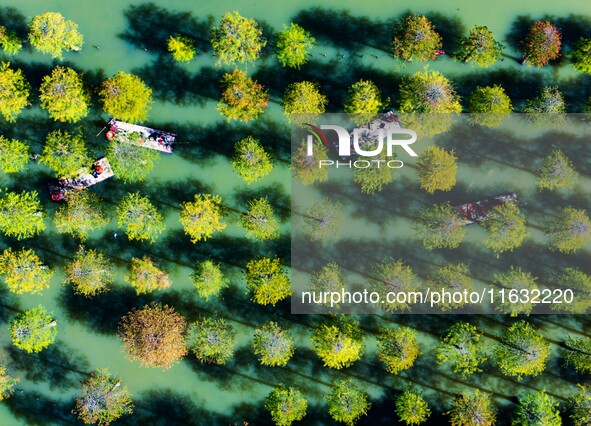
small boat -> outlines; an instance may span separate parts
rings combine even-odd
[[[490,213],[493,208],[504,203],[516,203],[518,198],[517,193],[512,193],[508,194],[504,194],[482,200],[471,202],[458,206],[453,207],[461,214],[465,225],[473,224],[487,220]]]
[[[176,134],[171,132],[155,129],[144,126],[132,124],[113,119],[111,119],[107,125],[106,139],[111,140],[118,140],[124,142],[135,144],[139,146],[156,150],[167,153],[172,153],[174,143],[176,138]]]
[[[114,176],[114,173],[108,160],[104,157],[92,163],[90,173],[85,169],[81,170],[76,178],[61,178],[51,182],[47,186],[52,200],[57,202],[65,199],[67,192],[74,190],[82,190],[94,185]]]
[[[444,55],[445,53],[445,51],[443,50],[436,50],[435,53],[437,55]]]

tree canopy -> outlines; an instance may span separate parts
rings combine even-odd
[[[437,268],[434,273],[429,279],[439,288],[457,292],[472,291],[473,288],[468,267],[460,262],[459,264],[451,264]],[[451,299],[442,298],[441,302],[436,305],[444,312],[449,310],[461,308],[465,304],[464,300],[458,302]]]
[[[211,36],[211,42],[213,47],[214,53],[217,58],[217,65],[232,65],[236,63],[242,63],[254,61],[261,55],[261,51],[266,44],[266,40],[262,36],[262,31],[255,20],[243,17],[236,11],[223,15],[218,26],[212,29]]]
[[[132,123],[136,123],[146,120],[152,103],[152,90],[145,84],[141,78],[136,75],[119,71],[115,76],[106,79],[102,84],[98,94],[105,111],[114,117]]]
[[[473,393],[464,392],[454,397],[452,409],[444,414],[449,415],[451,426],[493,426],[496,422],[496,411],[490,399],[490,395],[477,390]]]
[[[573,66],[578,72],[590,74],[591,72],[591,37],[586,37],[588,38],[581,37],[578,41],[574,46],[571,52],[570,57],[571,62]]]
[[[5,282],[11,292],[18,294],[26,293],[35,294],[41,293],[44,289],[49,288],[49,282],[54,272],[47,266],[43,264],[41,260],[33,250],[23,248],[15,252],[10,247],[2,252],[0,256],[0,274],[2,274]]]
[[[532,290],[537,288],[536,282],[537,278],[532,275],[531,273],[522,271],[520,267],[511,266],[507,272],[500,274],[495,274],[494,279],[504,288],[512,290],[517,290],[521,295],[523,291],[531,292]],[[532,301],[523,301],[519,300],[516,302],[508,300],[499,305],[498,309],[503,312],[515,316],[522,314],[529,315],[533,307]]]
[[[411,267],[407,265],[401,260],[396,260],[391,258],[387,258],[380,262],[370,265],[371,277],[371,288],[380,295],[380,299],[385,302],[379,305],[379,308],[389,313],[410,310],[411,301],[402,301],[394,300],[390,301],[387,297],[388,293],[406,293],[418,290],[418,284],[416,276]]]
[[[363,334],[358,324],[352,320],[344,318],[331,324],[322,324],[315,329],[311,337],[311,341],[315,352],[322,359],[324,366],[338,370],[348,367],[361,358],[364,349]]]
[[[11,321],[10,328],[12,343],[18,348],[30,353],[34,353],[39,352],[54,343],[57,335],[57,322],[49,312],[40,305],[38,307],[31,309],[19,314]]]
[[[264,404],[265,408],[270,412],[273,422],[278,426],[289,426],[295,421],[299,421],[305,417],[307,408],[307,401],[302,392],[295,388],[291,387],[280,386],[274,389],[266,398]]]
[[[555,148],[549,155],[544,158],[536,174],[537,183],[540,189],[544,189],[553,190],[565,187],[569,187],[574,184],[577,174],[570,159],[561,151]]]
[[[186,322],[183,316],[177,313],[172,307],[153,303],[139,308],[135,308],[122,318],[119,326],[118,335],[122,342],[124,348],[131,359],[138,359],[143,366],[167,369],[187,354],[187,348],[185,344]]]
[[[511,251],[520,246],[529,235],[526,226],[526,216],[521,212],[516,204],[506,202],[492,208],[486,221],[482,222],[487,231],[487,236],[484,241],[484,245],[494,251],[497,256],[506,251]]]
[[[5,173],[16,173],[22,171],[28,163],[30,158],[30,149],[28,144],[14,139],[8,139],[1,135],[0,136],[0,169]],[[3,103],[0,99],[0,105]]]
[[[437,56],[437,51],[442,48],[442,41],[441,37],[436,31],[432,23],[424,16],[415,14],[406,17],[397,22],[394,32],[393,42],[394,56],[406,61],[423,61],[434,60]]]
[[[349,87],[347,97],[344,106],[344,112],[353,115],[352,118],[356,125],[362,125],[371,122],[387,103],[382,98],[381,92],[374,82],[361,79]]]
[[[14,393],[15,387],[19,382],[21,380],[18,378],[14,378],[8,375],[6,367],[4,365],[0,365],[0,402],[10,397]]]
[[[289,26],[284,25],[283,29],[277,36],[277,58],[283,67],[295,68],[298,69],[303,65],[308,62],[310,49],[315,45],[316,41],[309,32],[296,23],[291,22]]]
[[[579,210],[569,207],[561,209],[546,225],[545,230],[548,240],[548,244],[551,249],[559,251],[563,253],[574,253],[582,247],[585,243],[591,239],[591,222],[585,210]]]
[[[388,328],[381,330],[377,338],[378,357],[389,373],[397,374],[412,367],[416,360],[421,354],[417,340],[417,333],[413,329],[406,327],[399,327],[394,329]]]
[[[45,230],[44,216],[38,194],[35,190],[30,192],[25,191],[18,193],[6,191],[0,194],[0,229],[6,236],[15,237],[19,240],[32,237],[39,234]]]
[[[242,178],[247,183],[251,183],[259,180],[266,176],[272,171],[274,166],[270,156],[259,141],[250,136],[236,143],[235,148],[235,153],[231,162],[234,169]]]
[[[87,424],[96,424],[102,426],[107,426],[114,421],[126,414],[131,414],[133,406],[130,393],[127,387],[123,385],[120,378],[112,376],[107,369],[99,369],[91,374],[87,380],[83,381],[80,395],[77,396],[73,413],[77,415],[80,420]]]
[[[343,217],[343,207],[341,203],[326,197],[311,204],[307,209],[303,224],[303,231],[313,240],[322,240],[328,237],[335,236],[342,221]]]
[[[509,97],[502,86],[498,85],[483,87],[477,86],[468,99],[468,112],[473,114],[470,119],[473,123],[488,127],[494,127],[499,126],[505,117],[513,111],[513,106]]]
[[[550,60],[557,59],[560,55],[561,43],[561,33],[556,26],[547,21],[536,20],[530,27],[524,39],[521,44],[521,49],[523,53],[523,62],[537,67],[541,67],[548,64]]]
[[[92,249],[88,250],[81,246],[73,259],[64,268],[65,276],[64,284],[70,284],[73,286],[75,293],[89,297],[108,291],[115,278],[115,273],[113,265],[106,256]]]
[[[269,96],[263,86],[247,76],[246,72],[237,69],[230,73],[224,74],[221,82],[223,89],[222,95],[217,107],[218,111],[229,120],[238,120],[246,122],[257,119],[260,114],[262,114],[268,105]]]
[[[195,194],[194,202],[186,202],[181,204],[180,222],[183,226],[185,234],[189,235],[193,244],[202,240],[205,241],[212,236],[214,232],[220,232],[226,228],[226,224],[223,221],[226,211],[222,205],[222,199],[219,195],[205,194]]]
[[[324,396],[326,400],[329,408],[329,413],[334,420],[345,424],[349,426],[353,426],[357,420],[367,413],[371,406],[368,395],[361,387],[357,385],[351,379],[347,379],[334,382],[329,393]]]
[[[371,161],[372,165],[368,167],[355,169],[354,178],[354,182],[360,186],[361,192],[368,194],[374,194],[382,190],[384,187],[393,182],[397,173],[396,169],[387,167],[387,162],[396,158],[396,155],[390,156],[387,155],[387,150],[384,149],[375,155],[363,158],[367,161]],[[363,141],[363,149],[371,151],[375,150],[378,146],[378,141]]]
[[[187,62],[191,61],[194,57],[196,53],[195,42],[192,38],[186,36],[178,35],[176,36],[171,36],[168,38],[167,45],[168,51],[172,56],[175,61],[180,62]]]
[[[278,302],[292,295],[289,277],[286,270],[282,266],[281,260],[277,258],[262,258],[260,259],[253,259],[248,262],[244,273],[247,287],[249,288],[252,294],[252,300],[259,304],[264,305],[270,304],[274,306]]]
[[[54,170],[59,177],[77,177],[80,171],[86,169],[90,161],[86,144],[81,133],[76,133],[72,134],[66,131],[56,130],[51,132],[47,135],[44,147],[40,157],[40,162]]]
[[[153,244],[166,227],[163,217],[149,199],[137,193],[128,193],[121,201],[117,207],[117,216],[118,226],[125,229],[126,234],[130,240],[147,241]]]
[[[417,235],[427,249],[442,248],[457,248],[467,234],[461,217],[458,211],[453,208],[449,203],[444,204],[437,204],[419,211],[416,226]]]
[[[150,149],[131,143],[115,139],[110,141],[107,150],[107,155],[117,178],[121,179],[126,183],[140,182],[145,181],[159,158],[159,152],[155,150]]]
[[[104,206],[104,201],[98,197],[94,192],[84,191],[68,191],[65,197],[65,201],[58,209],[55,213],[54,222],[56,228],[59,233],[66,233],[83,241],[87,239],[90,233],[106,226],[110,219]]]
[[[222,318],[203,318],[189,325],[187,337],[187,344],[198,360],[204,363],[223,365],[233,356],[235,343],[236,331],[229,322]]]
[[[515,415],[511,422],[512,426],[531,426],[535,425],[554,426],[562,426],[562,420],[558,408],[559,403],[551,396],[547,394],[545,390],[541,390],[534,393],[527,393],[519,396],[519,403],[516,410]]]
[[[83,37],[78,31],[78,25],[74,22],[70,20],[66,20],[60,13],[54,12],[47,12],[33,17],[29,25],[29,40],[32,46],[43,53],[50,54],[53,58],[62,59],[62,54],[63,50],[69,50],[78,51],[82,48],[83,42]]]
[[[18,35],[12,31],[7,28],[6,26],[0,25],[0,46],[5,54],[10,56],[15,55],[21,51],[22,47],[22,42]]]
[[[575,426],[585,426],[591,423],[591,385],[582,385],[578,384],[579,389],[577,393],[568,399],[568,405],[570,409],[570,413],[569,417]]]
[[[325,167],[319,167],[319,161],[324,160],[328,160],[328,151],[325,145],[317,141],[313,141],[313,155],[307,155],[307,144],[305,140],[302,140],[297,151],[291,156],[291,167],[293,175],[305,186],[310,186],[317,182],[323,182],[327,180],[328,176],[328,169]]]
[[[460,113],[462,109],[459,99],[449,80],[439,72],[434,70],[419,71],[404,79],[400,85],[400,102],[399,109],[401,113]]]
[[[482,335],[475,326],[465,322],[457,322],[449,328],[439,343],[436,351],[438,362],[440,363],[451,362],[453,373],[461,373],[463,379],[477,372],[482,372],[480,366],[487,358],[484,352],[482,343],[479,341]]]
[[[327,292],[340,292],[344,290],[346,285],[341,268],[336,262],[329,262],[313,274],[313,275],[309,283],[309,290],[322,293]],[[337,308],[338,310],[339,305],[327,300],[325,304],[333,308]]]
[[[585,337],[575,337],[569,336],[564,343],[564,348],[561,348],[561,354],[564,360],[565,365],[574,368],[575,371],[581,374],[586,374],[591,373],[591,338]]]
[[[294,339],[289,331],[280,327],[276,322],[270,321],[256,328],[254,333],[253,346],[254,352],[257,356],[261,365],[272,366],[270,367],[281,366],[285,366],[292,357],[295,351]]]
[[[395,401],[396,405],[396,413],[401,423],[408,425],[419,425],[423,423],[427,420],[431,413],[427,402],[423,399],[422,394],[418,389],[412,386],[408,386],[402,393],[397,396]]]
[[[468,62],[485,68],[494,64],[501,56],[504,46],[495,39],[493,33],[485,26],[475,26],[470,29],[468,37],[462,38],[460,47],[455,56],[463,62]]]
[[[207,301],[210,297],[219,295],[223,289],[229,285],[229,282],[219,265],[210,260],[207,260],[202,262],[198,262],[190,276],[191,279],[199,297],[203,298]]]
[[[456,176],[458,168],[455,155],[453,150],[449,152],[437,146],[433,145],[425,149],[419,158],[417,163],[421,189],[422,188],[432,195],[436,190],[449,191],[456,185]]]
[[[31,87],[24,75],[21,69],[12,69],[9,62],[2,62],[0,65],[0,112],[7,121],[13,123],[24,108],[30,105],[29,99]]]
[[[576,268],[567,267],[550,277],[549,283],[557,288],[570,289],[574,292],[574,298],[573,302],[567,305],[556,305],[555,310],[563,311],[574,314],[585,314],[591,307],[591,276]]]
[[[539,96],[536,97],[527,101],[523,112],[530,114],[561,114],[566,112],[566,104],[563,95],[557,87],[544,87]],[[547,117],[542,117],[543,121],[547,119]]]
[[[241,216],[241,225],[245,228],[247,237],[259,240],[271,240],[279,238],[280,235],[279,224],[276,218],[272,207],[265,197],[248,201],[248,211]]]
[[[150,293],[157,290],[161,290],[170,287],[171,283],[168,273],[162,270],[154,263],[150,257],[145,256],[141,258],[132,258],[130,264],[130,269],[125,279],[134,287],[138,295],[143,294]]]
[[[540,332],[531,327],[531,325],[522,319],[503,331],[500,342],[495,351],[495,361],[504,375],[516,377],[519,381],[524,376],[536,376],[540,374],[544,371],[550,351],[550,347],[549,343]]]
[[[313,122],[318,115],[325,112],[328,101],[326,96],[320,92],[320,87],[318,83],[307,81],[290,83],[283,97],[282,104],[283,111],[289,122],[299,125],[306,123]]]
[[[84,86],[84,84],[81,74],[70,68],[66,67],[56,66],[49,75],[44,76],[40,88],[40,95],[41,107],[49,113],[50,117],[57,121],[64,122],[76,122],[87,116],[89,112],[90,95]]]

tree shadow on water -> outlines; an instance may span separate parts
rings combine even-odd
[[[27,22],[25,16],[21,14],[18,10],[12,7],[0,7],[0,25],[6,26],[9,30],[14,32],[22,41],[26,40],[28,35],[28,27]]]
[[[73,406],[73,402],[66,402],[56,399],[51,398],[46,395],[29,392],[30,393],[18,393],[4,402],[12,414],[24,424],[32,426],[44,426],[48,424],[58,424],[77,425],[81,423],[71,412]]]
[[[245,209],[248,207],[248,202],[255,199],[264,198],[274,207],[275,212],[280,218],[282,222],[286,221],[290,216],[291,212],[290,199],[290,195],[285,192],[284,186],[278,183],[276,183],[256,189],[246,188],[241,188],[236,191],[235,196],[236,202]]]

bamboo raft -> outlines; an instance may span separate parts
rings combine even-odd
[[[461,215],[465,225],[473,224],[487,220],[490,213],[493,208],[504,203],[516,203],[518,198],[517,193],[512,193],[508,194],[504,194],[482,200],[471,202],[458,206],[454,207]]]
[[[135,144],[139,146],[167,153],[172,153],[174,143],[176,138],[176,134],[171,132],[155,129],[144,126],[127,123],[118,120],[112,119],[107,124],[106,138],[109,140],[118,140],[124,142]]]
[[[92,163],[90,174],[87,169],[81,169],[77,177],[75,178],[61,178],[51,182],[47,185],[52,201],[61,201],[65,199],[67,192],[74,190],[82,190],[101,182],[114,176],[114,173],[108,160],[104,157]]]

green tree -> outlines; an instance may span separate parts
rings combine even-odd
[[[566,105],[562,94],[557,87],[544,87],[539,96],[527,101],[523,112],[530,114],[546,114],[546,115],[540,118],[543,120],[547,120],[547,114],[562,114],[566,112]]]
[[[0,364],[0,402],[8,398],[12,395],[14,391],[14,387],[17,385],[20,380],[19,378],[14,378],[8,375],[6,367]]]
[[[259,304],[264,305],[270,304],[274,306],[278,302],[292,295],[290,281],[287,272],[278,258],[262,258],[257,260],[253,259],[248,262],[244,273],[246,284],[252,293],[252,300]]]
[[[536,173],[537,183],[540,189],[545,189],[552,190],[572,186],[576,178],[576,172],[570,159],[561,151],[555,148],[547,157],[545,157]]]
[[[309,290],[322,293],[327,292],[341,292],[346,286],[340,266],[335,262],[329,262],[318,271],[314,273],[309,285]],[[340,306],[328,300],[325,304],[333,308],[337,308]]]
[[[92,373],[88,379],[82,382],[81,394],[77,396],[73,413],[86,424],[95,424],[103,426],[107,426],[115,420],[126,414],[131,414],[133,405],[128,387],[122,385],[121,379],[111,375],[107,369],[99,369]]]
[[[295,421],[299,421],[305,417],[307,408],[307,401],[302,392],[295,388],[280,386],[276,388],[266,397],[264,405],[266,409],[270,412],[273,422],[278,426],[289,426]]]
[[[501,85],[485,86],[486,87],[477,86],[468,99],[468,112],[473,114],[470,119],[473,123],[488,127],[496,127],[500,125],[505,117],[513,111],[513,106],[509,97]]]
[[[467,266],[461,263],[457,264],[451,264],[437,268],[433,275],[429,278],[438,288],[442,288],[450,291],[463,293],[465,291],[471,292],[473,288],[472,283]],[[449,310],[461,308],[465,304],[465,300],[457,303],[450,299],[443,298],[437,305],[444,312]]]
[[[288,87],[283,97],[282,104],[283,111],[289,122],[300,125],[314,121],[317,116],[325,112],[327,103],[327,98],[324,94],[320,92],[320,88],[318,84],[310,81],[292,82]]]
[[[134,287],[138,295],[150,293],[157,290],[161,290],[170,287],[171,283],[168,273],[158,268],[158,266],[147,256],[140,258],[132,258],[131,261],[130,270],[125,279]]]
[[[226,228],[226,224],[223,221],[225,210],[222,205],[222,199],[220,196],[208,194],[195,194],[194,201],[190,202],[181,203],[180,222],[183,226],[185,233],[190,236],[192,242],[196,243],[202,240],[205,241],[212,236],[213,232],[220,232]]]
[[[295,351],[294,339],[289,331],[282,328],[275,322],[269,321],[256,329],[254,333],[253,347],[255,355],[257,355],[260,364],[273,367],[277,366],[284,367],[292,357]]]
[[[30,157],[30,147],[25,143],[14,139],[10,140],[1,135],[0,136],[0,169],[5,173],[16,173],[23,170],[29,161]],[[0,99],[0,105],[3,103]]]
[[[482,347],[480,339],[482,335],[475,326],[465,322],[457,322],[448,329],[446,334],[439,343],[436,352],[439,364],[450,362],[454,373],[461,373],[463,379],[477,372],[482,372],[480,366],[487,358]]]
[[[128,193],[121,201],[117,207],[116,214],[119,228],[124,228],[129,240],[147,241],[153,244],[166,227],[163,217],[147,197],[142,196],[138,193]]]
[[[436,190],[449,191],[456,185],[456,176],[458,168],[455,155],[453,150],[449,152],[437,146],[430,146],[423,151],[417,163],[421,189],[422,188],[432,195]]]
[[[406,327],[399,327],[394,329],[386,328],[381,330],[377,338],[378,357],[389,373],[396,374],[400,372],[411,368],[416,360],[421,354],[419,346],[417,342],[417,333],[413,329]]]
[[[24,108],[30,105],[29,98],[31,86],[25,78],[21,69],[12,69],[9,63],[3,61],[0,65],[0,112],[9,123],[13,123]]]
[[[351,379],[347,379],[334,382],[329,393],[324,396],[326,400],[329,408],[329,413],[334,420],[338,422],[344,423],[349,426],[353,426],[362,415],[366,415],[371,406],[368,395],[362,388],[357,385]]]
[[[25,191],[18,193],[6,191],[0,195],[0,229],[6,236],[15,237],[19,240],[32,237],[39,234],[45,230],[44,215],[42,211],[40,202],[36,191],[29,192]]]
[[[363,158],[373,163],[368,167],[355,169],[354,178],[354,182],[360,185],[361,191],[366,194],[374,194],[382,190],[383,187],[393,182],[396,174],[396,170],[387,166],[387,162],[394,159],[396,156],[387,156],[387,150],[382,150],[374,156]],[[372,151],[378,148],[378,141],[367,141],[362,145],[362,149]]]
[[[494,251],[497,256],[506,251],[511,251],[520,246],[529,234],[526,227],[526,220],[525,216],[514,203],[506,203],[506,202],[492,208],[486,221],[482,222],[487,231],[487,236],[484,241],[484,245]]]
[[[29,41],[36,49],[43,53],[50,54],[54,58],[62,59],[62,50],[68,50],[78,51],[82,48],[83,42],[83,37],[78,31],[78,25],[72,21],[65,19],[60,13],[54,12],[47,12],[36,16],[32,19],[29,25]]]
[[[56,130],[51,132],[47,135],[43,151],[41,154],[40,162],[46,165],[55,171],[58,176],[63,177],[77,177],[81,169],[85,169],[86,165],[90,162],[87,148],[85,142],[81,133],[70,134],[66,131]]]
[[[496,411],[490,399],[490,395],[477,390],[472,394],[464,392],[454,397],[452,409],[445,414],[450,416],[450,424],[453,426],[493,426],[496,422]]]
[[[590,74],[591,72],[591,37],[586,37],[588,38],[581,37],[578,41],[574,46],[571,52],[570,57],[571,62],[573,66],[578,72]]]
[[[22,47],[22,42],[20,38],[12,31],[11,31],[6,27],[0,24],[0,46],[6,55],[15,55],[21,51]]]
[[[241,218],[241,225],[245,228],[247,237],[251,237],[260,240],[271,240],[279,238],[280,234],[279,225],[275,217],[273,209],[265,197],[249,201],[249,209]]]
[[[388,293],[406,293],[418,290],[418,284],[416,276],[411,267],[407,265],[401,260],[396,260],[391,258],[387,258],[380,262],[372,265],[370,269],[372,277],[371,285],[372,289],[380,295],[380,299],[386,302],[379,305],[379,308],[389,313],[400,311],[411,310],[410,302],[405,302],[391,301],[387,300]]]
[[[526,321],[521,320],[515,323],[510,327],[504,330],[500,338],[500,343],[495,351],[495,356],[496,362],[503,374],[515,377],[519,380],[524,376],[536,376],[540,374],[544,371],[550,351],[550,347],[549,343],[540,332],[531,327]]]
[[[403,80],[400,86],[400,104],[399,109],[401,113],[460,113],[462,109],[459,99],[449,80],[438,71],[430,70],[426,70],[417,72]]]
[[[49,288],[49,282],[54,272],[47,266],[42,263],[40,259],[33,250],[23,248],[15,252],[9,247],[0,254],[0,274],[2,274],[5,282],[11,292],[18,294],[26,293],[35,294],[41,293],[44,289]]]
[[[236,11],[231,13],[227,13],[221,18],[219,26],[212,29],[212,36],[211,41],[218,65],[224,64],[229,65],[254,61],[261,55],[261,51],[266,44],[266,40],[262,36],[262,31],[255,20],[243,17]]]
[[[168,38],[167,45],[168,51],[172,56],[175,61],[180,62],[187,62],[191,61],[194,57],[196,53],[195,42],[192,38],[186,36],[178,35],[176,36],[171,36]]]
[[[569,336],[564,343],[564,348],[561,348],[561,355],[564,359],[565,365],[573,367],[578,373],[583,374],[591,373],[591,338],[585,337],[573,337]]]
[[[69,191],[65,197],[65,203],[62,204],[55,213],[54,222],[56,228],[59,233],[66,233],[83,241],[87,239],[90,233],[103,227],[110,221],[102,201],[95,193],[88,191]]]
[[[562,422],[558,408],[559,403],[551,396],[546,393],[544,389],[533,393],[528,393],[520,396],[518,405],[514,417],[511,422],[511,426],[532,426],[536,425],[553,426],[561,426]]]
[[[216,109],[229,120],[240,120],[246,122],[257,119],[259,115],[263,113],[268,104],[269,97],[263,86],[247,76],[246,72],[237,69],[230,73],[224,74],[221,84],[224,89],[220,100]]]
[[[406,61],[423,61],[434,60],[437,56],[436,51],[442,49],[442,41],[441,37],[436,31],[434,26],[425,16],[419,15],[410,15],[398,21],[394,33],[393,42],[394,56]]]
[[[210,260],[196,263],[194,270],[190,276],[198,295],[207,301],[210,297],[219,295],[223,289],[229,285],[229,282],[219,265]]]
[[[436,204],[431,207],[422,209],[418,212],[418,216],[416,226],[417,235],[422,241],[426,249],[443,248],[457,248],[464,238],[466,233],[464,226],[465,224],[458,211],[447,203],[445,204]]]
[[[303,231],[313,240],[322,240],[330,236],[334,236],[343,219],[343,208],[342,204],[327,197],[311,204],[306,211],[303,224]]]
[[[548,245],[553,250],[557,250],[563,253],[574,253],[584,245],[591,237],[591,222],[585,210],[579,210],[570,207],[561,209],[546,225],[545,231],[549,240]]]
[[[186,322],[183,316],[177,313],[174,308],[153,303],[139,308],[135,308],[122,318],[119,326],[118,335],[129,357],[140,361],[141,365],[166,369],[170,367],[188,353],[185,343]]]
[[[568,304],[556,305],[554,309],[574,314],[583,314],[587,312],[591,306],[591,275],[586,274],[578,269],[567,267],[550,277],[549,283],[555,288],[568,289],[572,290],[574,294],[574,299],[572,303]]]
[[[342,318],[341,320],[328,324],[322,324],[315,329],[311,337],[313,348],[316,353],[321,359],[325,366],[339,370],[348,367],[361,358],[364,350],[363,334],[358,323],[348,319]]]
[[[230,323],[222,318],[203,318],[189,325],[187,340],[187,344],[198,360],[204,363],[223,365],[233,356],[235,342],[236,332]]]
[[[323,182],[327,180],[328,176],[328,169],[325,167],[319,167],[320,161],[324,160],[328,160],[328,151],[325,145],[317,141],[313,141],[313,155],[307,155],[307,145],[305,140],[302,141],[299,147],[292,157],[291,168],[293,174],[303,185],[308,186],[312,185],[317,182]]]
[[[578,384],[579,389],[578,393],[572,396],[568,400],[568,404],[570,409],[570,413],[569,417],[575,426],[585,426],[591,423],[591,385],[582,385]]]
[[[120,71],[113,77],[106,79],[102,84],[98,94],[104,109],[107,113],[121,120],[133,123],[141,122],[148,118],[148,113],[153,102],[152,97],[152,90],[145,84],[141,78],[133,74],[128,74]]]
[[[316,41],[309,32],[297,24],[292,22],[289,27],[284,25],[282,30],[277,36],[277,58],[283,67],[295,68],[298,69],[303,65],[308,62],[310,49],[315,45]]]
[[[57,121],[64,122],[76,122],[87,116],[89,112],[90,95],[84,86],[82,76],[73,69],[66,67],[56,66],[49,75],[44,76],[40,88],[40,95],[41,107],[49,113],[50,117]]]
[[[561,34],[558,28],[549,22],[538,20],[530,26],[528,32],[520,46],[523,53],[522,61],[537,67],[541,67],[548,64],[550,60],[556,59],[560,56],[561,42]]]
[[[250,136],[236,143],[235,148],[235,154],[232,159],[232,165],[234,169],[242,178],[245,182],[250,183],[258,181],[269,174],[273,169],[273,163],[269,155],[259,141]]]
[[[349,87],[348,94],[344,106],[344,112],[353,115],[352,118],[356,125],[363,125],[368,123],[375,119],[377,115],[385,105],[380,91],[376,84],[369,80],[361,80],[358,81]]]
[[[89,297],[108,291],[115,278],[115,272],[112,264],[106,256],[94,250],[87,250],[81,246],[71,262],[64,267],[65,277],[64,284],[72,284],[75,293]]]
[[[505,46],[498,42],[494,37],[493,33],[485,26],[475,26],[469,30],[469,36],[462,38],[460,47],[455,56],[462,62],[469,62],[486,68],[494,64],[500,57]]]
[[[18,348],[30,353],[39,352],[54,343],[57,335],[57,322],[45,308],[40,305],[39,306],[19,314],[11,321],[10,328],[12,343]]]
[[[398,415],[399,421],[404,423],[407,425],[419,425],[426,422],[431,413],[427,402],[423,399],[422,394],[418,389],[412,386],[408,386],[401,394],[396,397],[396,414]]]
[[[107,150],[107,156],[114,171],[116,176],[121,179],[126,183],[140,182],[145,181],[159,158],[159,152],[155,150],[145,148],[135,144],[114,139],[110,141]]]

